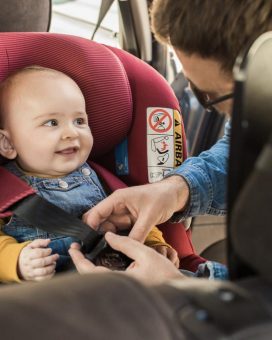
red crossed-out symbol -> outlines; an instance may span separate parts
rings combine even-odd
[[[153,111],[152,111],[150,115],[149,116],[149,125],[151,129],[158,133],[165,132],[169,131],[171,129],[172,125],[172,118],[171,116],[166,110],[162,109],[157,109]]]

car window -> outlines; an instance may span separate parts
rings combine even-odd
[[[52,15],[50,32],[70,34],[90,39],[98,19],[101,2],[100,0],[53,0],[52,5]],[[117,3],[115,0],[108,12],[95,36],[94,40],[115,47],[119,47],[118,35],[119,29],[119,24]]]

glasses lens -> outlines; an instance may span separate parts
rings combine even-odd
[[[215,105],[222,102],[230,99],[233,98],[234,94],[232,93],[226,94],[228,95],[221,96],[211,100],[209,96],[204,92],[201,91],[197,88],[190,82],[190,87],[195,96],[201,105],[206,109],[210,108]]]
[[[207,108],[207,104],[209,100],[208,96],[204,93],[196,88],[192,83],[190,83],[190,87],[195,96],[201,105],[205,108]]]

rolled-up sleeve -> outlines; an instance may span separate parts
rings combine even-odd
[[[185,219],[189,217],[206,214],[221,215],[226,214],[226,202],[227,180],[230,138],[230,122],[228,121],[225,127],[225,133],[222,139],[221,139],[210,149],[201,153],[199,156],[189,158],[179,167],[167,176],[176,175],[182,176],[185,179],[189,186],[190,192],[190,199],[186,208],[183,212],[174,213],[172,220],[174,223]]]

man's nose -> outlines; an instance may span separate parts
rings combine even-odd
[[[78,136],[78,132],[75,126],[71,123],[72,124],[67,124],[63,127],[62,134],[62,139],[67,139],[71,138],[69,139],[77,138]]]

